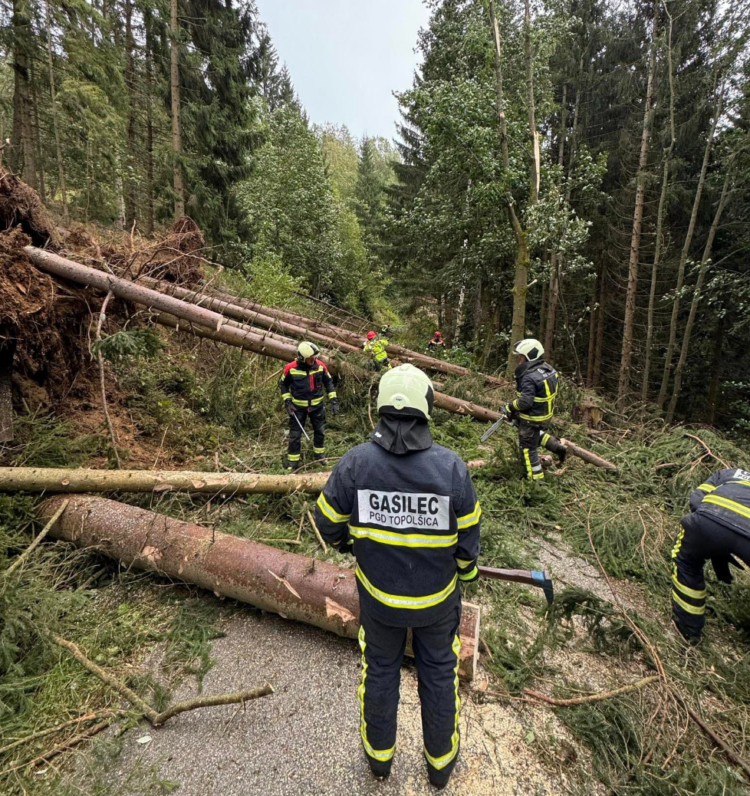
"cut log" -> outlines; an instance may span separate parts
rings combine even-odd
[[[566,447],[569,454],[572,454],[585,461],[598,467],[610,470],[616,470],[617,466],[605,459],[565,439],[561,439],[562,444]]]
[[[42,270],[60,278],[93,287],[105,293],[109,291],[121,298],[168,313],[197,326],[202,326],[216,334],[212,338],[288,362],[296,358],[296,347],[228,324],[221,314],[101,271],[84,266],[61,256],[28,245],[24,250],[34,264]],[[499,413],[466,401],[435,392],[434,406],[459,414],[469,415],[484,421],[498,419]],[[332,360],[327,363],[332,373],[347,373],[364,377],[368,372],[337,360]]]
[[[55,493],[67,492],[76,493],[121,491],[139,493],[182,491],[194,493],[231,495],[309,493],[317,496],[324,487],[331,473],[327,472],[301,475],[270,475],[247,473],[223,473],[188,471],[118,470],[6,467],[0,469],[0,491],[50,492]]]
[[[348,638],[356,638],[359,624],[359,602],[354,571],[285,551],[100,497],[69,495],[69,506],[52,527],[50,535],[82,547],[92,547],[129,567],[155,572],[187,582],[293,620],[304,622]],[[479,635],[480,609],[469,603],[464,603],[460,634],[462,645],[459,674],[467,681],[475,675]],[[41,518],[48,522],[66,498],[57,496],[44,500],[40,507]]]

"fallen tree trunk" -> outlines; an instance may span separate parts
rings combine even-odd
[[[304,622],[348,638],[356,638],[359,624],[359,603],[354,571],[305,557],[100,497],[72,496],[47,498],[40,506],[40,517],[48,521],[59,508],[63,499],[69,499],[69,505],[50,530],[52,536],[75,544],[79,547],[93,547],[104,554],[129,566],[173,577],[293,620]],[[478,607],[465,602],[460,632],[462,647],[459,674],[470,681],[475,673],[478,647],[480,612]]]
[[[561,439],[562,444],[566,447],[569,454],[572,454],[585,461],[598,467],[610,470],[616,470],[617,466],[596,454],[573,443],[568,440]]]
[[[329,476],[328,472],[301,475],[270,475],[247,473],[225,473],[185,471],[125,470],[8,467],[0,469],[0,491],[60,492],[79,493],[118,491],[140,493],[179,491],[208,494],[240,495],[249,494],[289,494],[297,492],[317,495],[324,488]]]
[[[347,353],[361,353],[362,337],[342,328],[317,323],[311,319],[252,302],[252,307],[239,304],[237,299],[229,294],[214,292],[210,294],[186,289],[170,283],[142,277],[139,281],[160,291],[197,305],[211,309],[233,319],[272,331],[276,330],[299,339],[307,338],[339,349]],[[402,361],[436,372],[465,377],[474,375],[469,369],[390,343],[387,347],[388,353]],[[507,387],[507,381],[480,373],[488,386]]]
[[[260,338],[236,327],[225,325],[218,330],[193,325],[189,322],[185,323],[168,313],[161,313],[154,317],[157,322],[184,332],[192,333],[198,336],[237,346],[287,362],[296,357],[296,348],[292,345],[282,343],[272,339]],[[479,420],[493,422],[500,417],[500,413],[465,400],[456,398],[440,392],[434,392],[434,406],[456,414],[471,416]],[[342,360],[330,359],[326,363],[332,373],[353,376],[361,379],[373,375],[368,371],[364,370]]]
[[[34,264],[42,270],[61,278],[96,288],[106,293],[110,291],[116,296],[170,314],[214,332],[212,338],[288,362],[295,359],[297,354],[295,346],[226,324],[226,319],[220,314],[121,278],[79,264],[53,253],[27,245],[24,250]],[[480,420],[493,421],[499,417],[498,413],[475,404],[440,393],[435,393],[435,405],[450,412],[473,416]],[[367,372],[334,359],[327,363],[331,372],[365,376]]]

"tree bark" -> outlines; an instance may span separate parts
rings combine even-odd
[[[154,91],[153,46],[153,22],[151,10],[147,8],[144,12],[145,42],[146,100],[146,210],[144,222],[144,233],[149,236],[153,235],[155,224],[154,199],[155,172],[154,163],[154,140],[152,99]]]
[[[654,256],[652,268],[647,319],[646,349],[641,391],[641,399],[644,403],[648,401],[650,374],[653,351],[654,321],[657,278],[664,244],[663,237],[663,226],[669,180],[669,170],[676,141],[674,89],[674,79],[672,57],[672,45],[673,19],[665,2],[663,6],[669,18],[667,45],[667,52],[669,96],[670,142],[664,156],[661,191],[658,206]]]
[[[587,365],[586,386],[590,388],[593,386],[596,340],[596,334],[599,310],[598,306],[599,292],[600,294],[601,268],[597,269],[596,278],[592,292],[589,322],[589,334],[587,360]]]
[[[513,305],[511,325],[511,339],[508,354],[505,378],[512,379],[515,368],[515,356],[513,352],[513,344],[525,336],[525,315],[529,264],[529,256],[526,233],[521,224],[516,212],[512,195],[506,195],[507,212],[516,243],[515,271],[513,292]],[[494,57],[496,84],[496,113],[500,138],[503,166],[506,173],[510,168],[510,164],[504,96],[502,61],[503,55],[500,31],[494,0],[489,0],[489,11],[495,49]],[[533,108],[530,108],[530,119],[533,118]]]
[[[357,638],[359,622],[359,601],[354,571],[276,549],[272,547],[99,497],[71,496],[69,506],[50,531],[53,536],[81,547],[90,547],[129,566],[183,580],[214,592],[348,638]],[[479,636],[480,608],[465,602],[459,634],[462,642],[459,670],[462,679],[471,680],[475,673]],[[49,520],[64,498],[54,497],[43,501],[40,510],[41,519]]]
[[[654,2],[651,40],[643,126],[636,184],[636,194],[630,248],[627,291],[626,295],[623,334],[617,400],[619,405],[627,398],[630,388],[630,379],[635,317],[637,301],[638,273],[640,260],[640,243],[645,200],[646,170],[648,163],[648,151],[653,119],[653,101],[658,22],[658,4]]]
[[[9,492],[81,493],[117,491],[139,493],[187,492],[205,494],[239,495],[252,494],[284,494],[303,493],[317,495],[324,488],[330,472],[299,475],[271,475],[251,473],[225,473],[189,471],[128,470],[107,470],[52,468],[9,467],[0,469],[0,491]]]
[[[14,358],[17,343],[16,339],[7,338],[0,342],[0,443],[7,443],[13,440],[12,382],[12,378]]]
[[[607,272],[606,263],[602,263],[600,286],[600,297],[598,311],[596,341],[594,351],[594,356],[592,386],[593,389],[598,389],[601,385],[602,363],[605,331],[606,313],[606,303],[608,296],[606,287],[607,277]]]
[[[126,161],[124,198],[125,202],[125,225],[130,230],[137,218],[137,203],[135,175],[138,159],[136,153],[136,95],[135,42],[133,32],[133,0],[124,0],[125,30],[125,64],[124,77],[128,99],[128,118],[126,138]]]
[[[13,38],[14,102],[13,132],[11,139],[11,163],[13,170],[21,173],[24,181],[35,190],[37,189],[36,167],[32,118],[30,75],[31,51],[31,29],[32,21],[29,0],[13,0],[13,18],[12,22]]]
[[[170,0],[170,29],[171,35],[170,70],[172,132],[173,168],[173,187],[175,196],[174,205],[174,216],[176,221],[183,217],[185,213],[184,198],[184,189],[182,167],[181,111],[180,84],[179,53],[180,29],[178,15],[178,0]]]
[[[32,57],[29,68],[31,95],[31,105],[33,113],[33,130],[35,161],[37,169],[37,181],[39,196],[44,205],[47,201],[47,195],[44,164],[44,156],[41,138],[41,128],[40,128],[37,87],[37,83],[34,66],[34,61]]]
[[[527,109],[531,148],[530,169],[530,204],[535,205],[538,199],[540,176],[540,164],[539,141],[535,120],[534,65],[531,38],[531,27],[530,0],[524,0],[524,21],[523,25],[524,43],[524,55],[526,67]]]
[[[714,334],[714,341],[711,374],[709,382],[708,405],[708,412],[706,422],[710,425],[714,425],[716,420],[717,406],[720,398],[722,369],[723,364],[722,355],[722,351],[726,326],[726,315],[722,314],[717,322]]]
[[[707,270],[709,266],[714,239],[729,198],[729,188],[734,158],[730,158],[727,165],[727,169],[719,202],[706,242],[702,257],[696,284],[692,299],[688,318],[684,331],[680,355],[675,371],[673,391],[666,417],[667,424],[673,422],[676,408],[680,395],[683,376],[690,345],[692,332]]]
[[[671,374],[672,363],[676,343],[680,306],[680,293],[683,287],[687,260],[689,255],[696,224],[700,204],[705,184],[707,170],[714,137],[721,112],[723,101],[723,87],[719,90],[714,117],[707,140],[702,164],[688,228],[682,250],[678,270],[675,299],[673,300],[670,327],[670,332],[660,390],[657,402],[659,409],[663,408],[665,402]]]
[[[61,194],[63,213],[63,219],[66,224],[69,220],[69,215],[67,197],[66,177],[61,146],[61,140],[58,121],[56,101],[56,91],[52,43],[52,20],[50,6],[50,0],[45,0],[45,10],[47,33],[47,45],[48,67],[50,90],[51,109],[55,142],[55,147],[58,176],[58,189]]]

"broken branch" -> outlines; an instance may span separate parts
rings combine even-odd
[[[26,561],[30,555],[47,535],[52,527],[65,510],[69,502],[65,499],[59,508],[47,523],[43,529],[24,552],[20,555],[6,571],[5,574],[6,578],[22,565]]]
[[[630,684],[611,690],[584,696],[566,699],[560,698],[554,698],[528,688],[523,688],[523,693],[528,696],[551,705],[558,707],[565,707],[597,702],[602,701],[622,695],[642,688],[651,683],[661,679],[656,675],[652,675],[643,678],[635,683]]]

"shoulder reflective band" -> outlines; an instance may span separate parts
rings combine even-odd
[[[707,493],[714,491],[716,488],[715,486],[708,483],[705,483],[698,486],[697,489]]]
[[[352,536],[359,539],[368,539],[372,541],[390,545],[408,547],[426,547],[439,548],[450,547],[458,543],[458,535],[454,534],[449,536],[441,535],[413,534],[402,534],[369,527],[350,526],[349,529]]]
[[[479,522],[482,512],[479,502],[477,502],[473,510],[470,514],[457,518],[457,521],[459,530],[465,529]]]
[[[715,495],[709,495],[703,500],[703,504],[708,503],[713,504],[726,509],[746,518],[750,519],[750,508],[730,499]]]
[[[458,578],[457,573],[443,590],[434,594],[421,597],[412,597],[388,594],[374,587],[366,577],[358,564],[354,573],[367,592],[374,598],[380,602],[391,607],[405,609],[422,609],[431,607],[440,603],[454,592]]]
[[[316,504],[324,515],[333,523],[340,523],[348,521],[351,515],[346,515],[338,513],[328,502],[323,493],[321,493]]]

